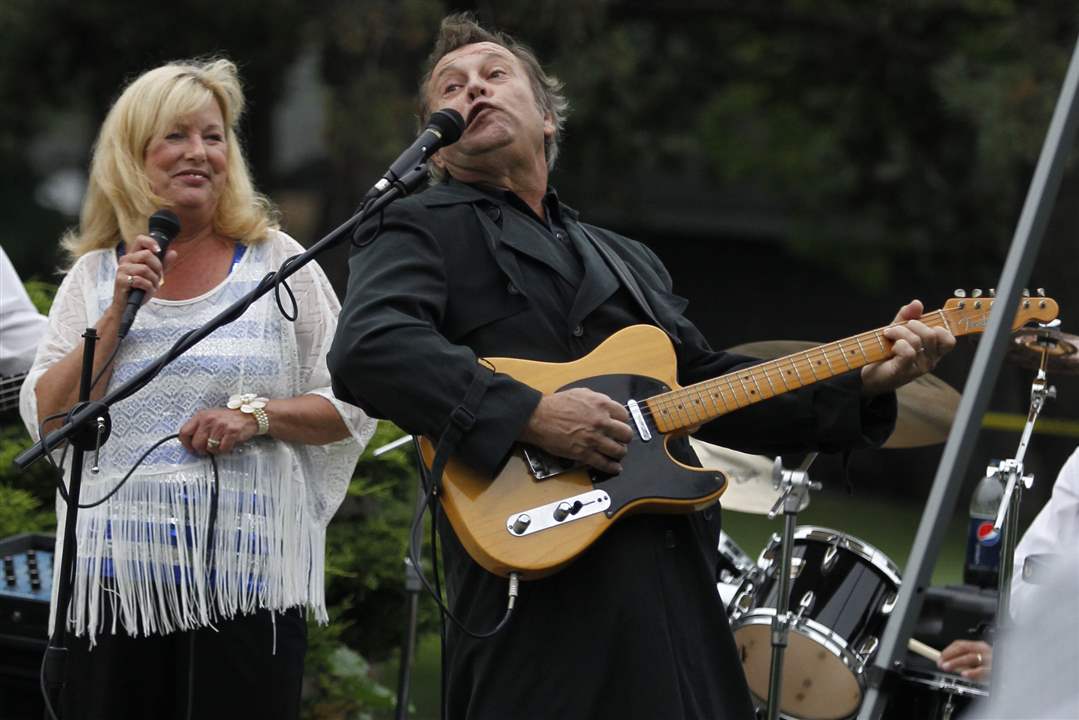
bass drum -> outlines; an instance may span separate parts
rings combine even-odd
[[[865,691],[864,669],[876,652],[884,625],[895,605],[901,581],[897,567],[886,555],[867,543],[839,531],[821,527],[803,526],[794,531],[789,607],[792,619],[784,660],[780,709],[784,716],[801,720],[836,720],[850,716],[859,708]],[[730,607],[731,625],[750,689],[761,700],[768,698],[771,657],[771,628],[778,604],[778,573],[781,560],[779,535],[774,535],[758,560],[760,574],[743,582]]]

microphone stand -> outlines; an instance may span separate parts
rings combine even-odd
[[[51,711],[50,696],[58,697],[66,675],[66,619],[74,578],[76,523],[83,468],[82,453],[92,447],[99,452],[111,429],[110,408],[143,388],[169,364],[217,329],[241,317],[248,307],[321,253],[339,244],[354,227],[395,200],[417,189],[427,176],[425,163],[406,173],[379,196],[363,203],[359,211],[304,252],[290,258],[276,271],[268,273],[254,289],[203,325],[180,338],[169,351],[98,401],[89,401],[96,331],[90,327],[84,335],[83,365],[80,386],[80,402],[71,409],[63,426],[49,433],[14,459],[15,466],[23,470],[66,440],[74,446],[64,529],[65,533],[57,591],[57,603],[53,634],[58,643],[49,642],[44,661],[46,676],[54,679],[48,682],[51,691],[44,689],[46,703]]]
[[[74,447],[71,462],[70,478],[68,483],[60,567],[58,575],[57,599],[52,631],[45,653],[42,691],[48,710],[52,714],[60,700],[66,676],[67,651],[67,617],[74,577],[74,564],[76,553],[77,520],[83,475],[84,453],[93,447],[96,459],[91,471],[97,473],[97,453],[111,431],[111,425],[106,408],[89,401],[92,381],[97,333],[92,327],[84,331],[78,402],[68,415],[69,420],[81,408],[94,422],[82,425],[77,432],[71,433],[71,443]]]

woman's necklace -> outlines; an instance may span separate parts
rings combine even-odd
[[[178,257],[173,263],[163,269],[163,275],[158,287],[164,287],[166,276],[169,272],[173,272],[187,261],[192,256],[198,253],[202,249],[196,245],[206,242],[219,242],[216,237],[209,237],[193,240],[188,243],[183,254]]]

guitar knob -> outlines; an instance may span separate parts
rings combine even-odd
[[[1022,297],[1026,298],[1030,297],[1030,293],[1029,289],[1024,288],[1022,292]]]
[[[512,532],[519,535],[525,532],[531,523],[531,519],[529,515],[523,513],[517,517],[512,526]]]
[[[561,522],[567,518],[571,511],[571,505],[567,502],[561,502],[554,508],[553,515],[556,522]]]
[[[981,297],[982,295],[982,290],[979,288],[974,288],[971,293],[971,297],[976,298]]]
[[[960,289],[956,289],[954,292],[954,296],[958,298],[963,298],[967,295],[965,290],[961,288]]]
[[[1037,296],[1045,298],[1046,294],[1046,293],[1044,288],[1038,288],[1036,291]]]
[[[995,297],[996,295],[996,289],[994,288],[989,288],[988,293],[989,297]]]

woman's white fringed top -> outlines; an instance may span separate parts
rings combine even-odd
[[[311,262],[288,279],[297,303],[297,320],[291,323],[280,314],[272,292],[263,296],[239,319],[217,330],[166,367],[149,385],[112,407],[112,435],[100,453],[100,473],[84,472],[80,504],[94,503],[110,492],[153,442],[176,432],[197,410],[224,406],[231,394],[252,392],[273,399],[316,393],[333,403],[352,436],[321,447],[257,437],[227,455],[217,456],[219,486],[213,543],[209,542],[213,474],[209,458],[189,454],[176,439],[155,448],[118,493],[98,507],[79,510],[75,579],[68,621],[76,635],[123,632],[135,636],[212,625],[216,620],[259,609],[282,610],[303,604],[323,623],[327,620],[324,593],[325,527],[343,499],[357,459],[376,426],[361,410],[333,398],[325,359],[336,325],[340,305],[323,271]],[[110,389],[129,379],[172,346],[186,332],[202,325],[253,288],[263,276],[303,248],[286,234],[273,230],[267,241],[247,248],[223,283],[197,298],[180,301],[152,299],[142,307],[115,360]],[[64,279],[50,314],[48,331],[22,389],[20,411],[35,440],[38,436],[35,386],[50,365],[81,345],[81,334],[96,323],[112,301],[118,253],[102,249],[82,256]],[[55,569],[59,568],[64,528],[57,531]],[[65,502],[57,497],[57,517],[64,518]]]

